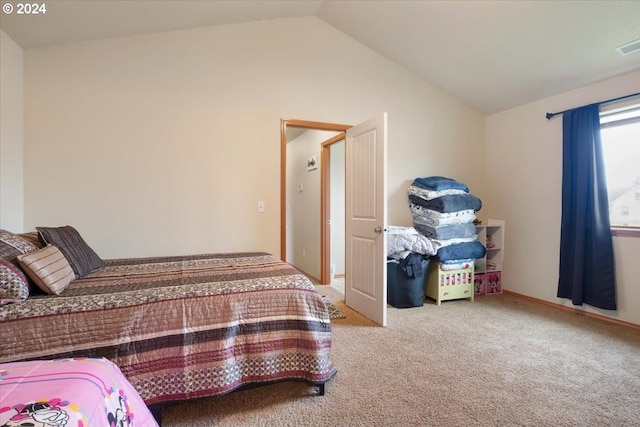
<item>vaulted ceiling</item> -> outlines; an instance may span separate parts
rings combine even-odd
[[[261,1],[81,0],[68,1],[40,1],[46,4],[46,14],[37,16],[0,13],[0,28],[25,49],[57,44],[149,33],[290,17],[315,16],[485,114],[490,114],[623,74],[640,68],[640,52],[621,55],[615,48],[640,39],[640,1],[564,1],[560,0],[506,1],[457,0],[441,1]],[[10,4],[15,7],[18,2],[1,0],[3,8]]]

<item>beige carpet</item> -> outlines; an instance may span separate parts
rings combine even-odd
[[[462,300],[445,302],[439,307],[428,301],[423,307],[406,309],[389,308],[387,328],[376,327],[341,303],[344,295],[334,287],[321,286],[320,292],[328,297],[348,318],[333,321],[333,342],[332,357],[338,369],[338,375],[327,385],[326,396],[316,396],[314,388],[302,382],[285,382],[181,404],[164,410],[163,427],[219,426],[586,426],[640,426],[640,331],[569,313],[507,295],[484,296],[473,302]]]

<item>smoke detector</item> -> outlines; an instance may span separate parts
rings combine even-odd
[[[619,54],[623,56],[640,51],[640,39],[639,39],[637,40],[636,40],[616,48]]]

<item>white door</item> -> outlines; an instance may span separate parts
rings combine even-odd
[[[345,163],[346,201],[345,212],[346,216],[345,231],[346,236],[345,253],[345,304],[381,326],[386,326],[387,318],[386,265],[386,174],[386,137],[387,113],[381,115],[351,128],[346,131],[346,156]]]

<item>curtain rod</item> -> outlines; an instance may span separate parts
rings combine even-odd
[[[611,99],[597,103],[589,104],[587,105],[599,105],[617,101],[638,96],[640,96],[640,92],[636,93],[635,93]],[[554,117],[573,110],[577,108],[582,108],[580,107],[576,107],[576,108],[565,110],[560,112],[552,113],[546,113],[546,118],[549,120]]]

